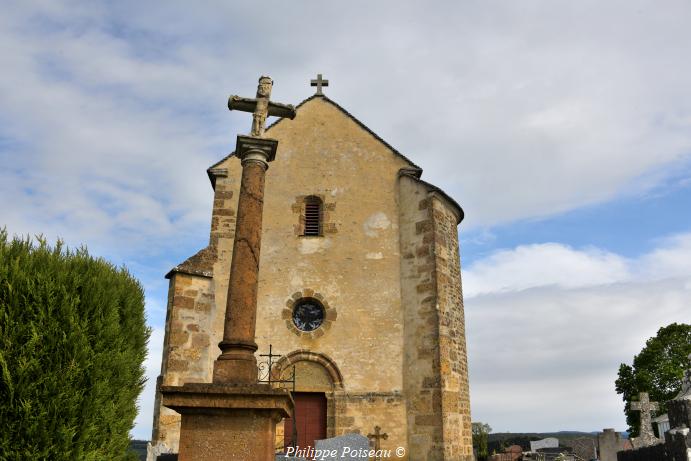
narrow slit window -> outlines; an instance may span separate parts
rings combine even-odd
[[[314,196],[310,196],[305,199],[304,233],[303,236],[318,236],[322,235],[322,200]]]

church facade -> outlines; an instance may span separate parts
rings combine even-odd
[[[382,450],[404,447],[406,460],[472,460],[472,447],[467,360],[457,227],[463,218],[462,208],[440,189],[420,179],[422,171],[336,103],[319,92],[299,105],[295,120],[281,119],[269,128],[265,136],[279,140],[278,152],[266,175],[256,326],[257,354],[276,353],[273,379],[286,379],[295,373],[295,418],[277,424],[277,451],[292,444],[313,445],[314,440],[352,432],[387,435],[376,440]],[[222,337],[241,170],[240,161],[231,154],[207,170],[214,192],[209,245],[168,272],[169,290],[162,367],[157,386],[211,381],[214,361],[220,352],[217,345]],[[177,451],[180,426],[180,414],[161,405],[157,391],[152,442]]]

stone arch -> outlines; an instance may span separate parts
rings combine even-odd
[[[338,408],[343,407],[344,403],[343,399],[345,395],[343,377],[336,363],[327,355],[305,349],[298,349],[283,356],[273,365],[275,379],[288,378],[294,365],[297,369],[295,392],[300,393],[323,393],[326,398],[326,437],[334,437],[337,433],[337,428],[344,424],[339,422],[341,417]],[[277,441],[279,445],[285,440],[283,432],[285,428],[282,423],[277,426]],[[286,388],[285,383],[281,387]]]
[[[282,356],[275,364],[275,372],[278,377],[285,374],[292,366],[302,362],[306,362],[318,365],[325,371],[332,385],[332,392],[342,390],[344,387],[342,375],[337,365],[331,358],[324,354],[304,349],[299,349]],[[298,382],[300,382],[298,375]]]

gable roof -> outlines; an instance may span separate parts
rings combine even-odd
[[[339,104],[322,94],[315,94],[299,103],[296,107],[296,110],[308,102],[316,98],[320,98],[331,104],[380,142],[395,154],[407,162],[410,166],[399,171],[399,175],[404,175],[413,178],[422,183],[430,189],[438,193],[446,199],[457,210],[459,218],[458,224],[464,219],[464,212],[461,206],[451,197],[438,187],[421,179],[423,169],[417,165],[383,139]],[[224,174],[218,170],[218,166],[236,153],[233,151],[207,169],[207,174],[211,182],[213,188],[215,188],[216,174]],[[266,133],[272,128],[282,122],[285,118],[280,118],[268,126],[265,131]]]
[[[344,108],[323,94],[315,94],[299,103],[296,107],[296,110],[308,102],[316,98],[320,98],[334,106],[350,119],[384,145],[395,154],[410,164],[411,168],[419,170],[420,174],[422,173],[422,169],[392,146],[373,131]],[[207,173],[212,184],[212,187],[215,187],[215,178],[212,170],[216,169],[219,165],[235,154],[234,151],[229,154],[208,168]],[[265,131],[266,133],[272,128],[282,122],[285,118],[280,118],[268,126]]]

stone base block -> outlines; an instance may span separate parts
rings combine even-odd
[[[294,406],[293,400],[288,391],[280,389],[273,389],[266,385],[229,385],[190,383],[181,386],[161,386],[163,405],[176,411],[181,414],[181,424],[178,461],[218,461],[222,460],[247,461],[273,461],[275,457],[275,424],[282,419],[292,415]]]

